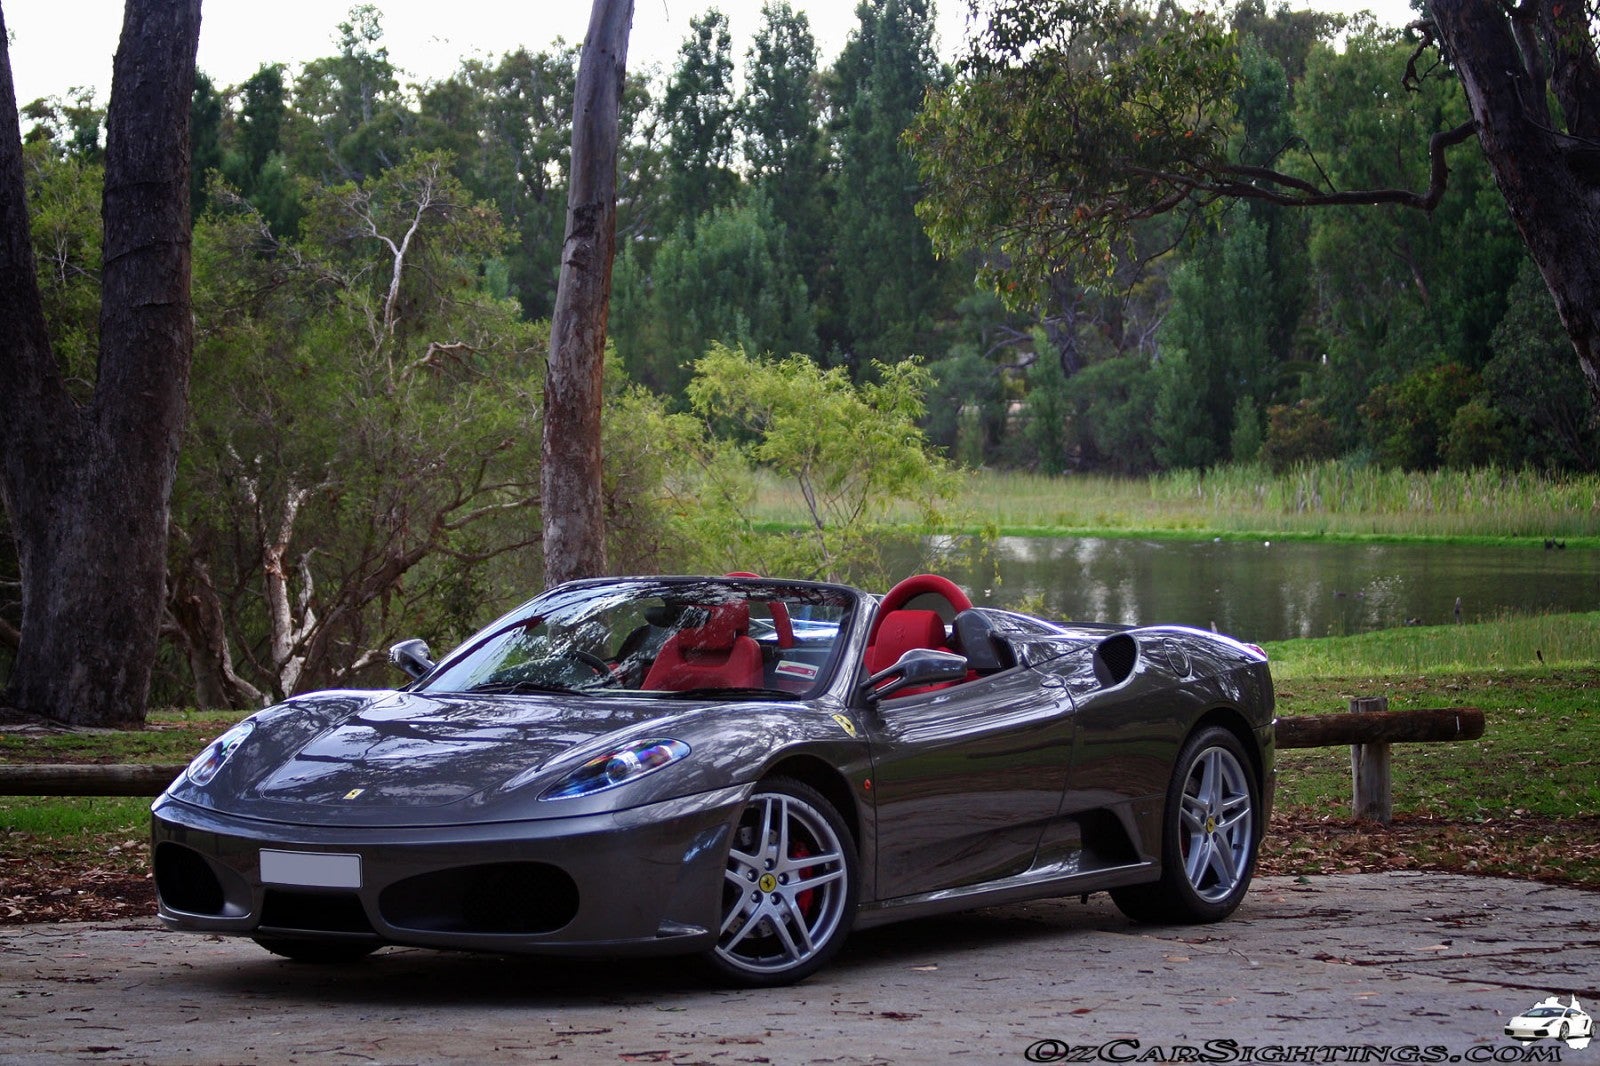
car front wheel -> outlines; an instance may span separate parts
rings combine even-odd
[[[1187,923],[1216,921],[1229,916],[1246,894],[1253,873],[1261,834],[1259,788],[1243,745],[1232,732],[1213,725],[1198,732],[1184,745],[1177,758],[1164,809],[1161,877],[1157,882],[1113,890],[1111,896],[1123,913],[1138,921]]]
[[[799,981],[821,967],[839,951],[851,925],[857,896],[857,865],[852,835],[839,814],[819,792],[800,781],[775,777],[758,785],[735,824],[724,875],[719,938],[706,957],[718,976],[744,986],[776,986]]]

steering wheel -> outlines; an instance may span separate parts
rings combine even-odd
[[[970,599],[955,583],[941,576],[932,574],[919,574],[904,579],[891,588],[880,603],[868,635],[868,647],[875,645],[882,622],[891,612],[904,608],[910,601],[924,594],[933,594],[945,600],[957,614],[972,607]]]
[[[612,670],[610,665],[602,658],[586,651],[569,647],[562,652],[562,656],[576,661],[594,671],[599,687],[620,684],[621,680]]]

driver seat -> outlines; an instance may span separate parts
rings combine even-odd
[[[689,609],[701,617],[686,617],[686,623],[666,640],[644,680],[643,689],[682,691],[701,688],[758,688],[763,686],[763,664],[760,646],[749,634],[749,603],[740,601]]]
[[[874,641],[867,649],[865,659],[867,672],[872,675],[896,663],[905,652],[914,649],[950,650],[946,642],[944,622],[936,611],[899,609],[891,612],[883,617]]]

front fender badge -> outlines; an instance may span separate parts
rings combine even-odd
[[[836,713],[831,716],[849,736],[853,738],[857,737],[857,731],[852,721],[846,716],[842,714]]]
[[[346,793],[342,798],[343,800],[348,801],[356,799],[364,793],[365,789],[363,788],[355,788]]]

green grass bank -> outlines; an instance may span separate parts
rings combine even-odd
[[[943,532],[998,532],[1003,535],[1061,535],[1201,537],[1270,535],[1276,538],[1429,539],[1451,542],[1563,541],[1572,547],[1600,547],[1600,476],[1554,477],[1530,471],[1481,470],[1410,473],[1329,462],[1278,475],[1256,465],[1158,475],[1148,479],[1123,479],[1092,475],[1051,476],[1009,471],[980,470],[965,475],[959,497],[948,507]],[[808,514],[798,488],[769,475],[761,481],[751,517],[765,526],[805,526]],[[913,523],[917,517],[908,511],[889,517]]]

